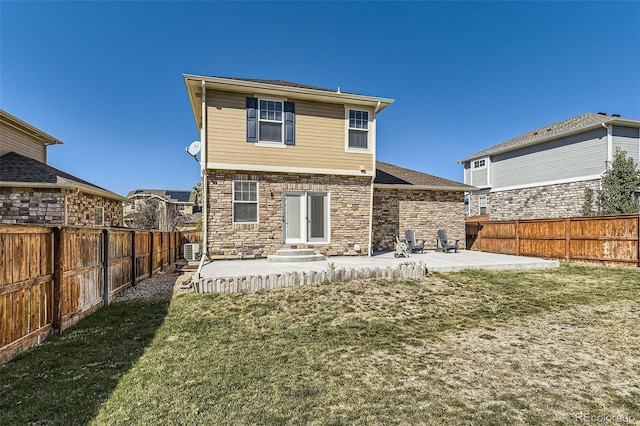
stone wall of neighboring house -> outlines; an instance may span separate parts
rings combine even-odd
[[[0,223],[9,224],[29,224],[60,225],[64,225],[65,199],[64,194],[58,189],[46,189],[41,190],[28,188],[3,188],[0,188]]]
[[[115,227],[119,227],[123,226],[123,215],[122,202],[95,195],[73,191],[69,191],[67,198],[67,225],[92,227],[96,226]]]
[[[329,193],[330,223],[330,243],[297,244],[298,248],[313,248],[316,252],[326,255],[366,255],[369,238],[370,200],[371,177],[317,175],[256,172],[237,172],[210,170],[208,174],[207,195],[209,199],[207,217],[207,234],[209,254],[215,258],[253,258],[274,254],[277,249],[292,247],[283,243],[283,193],[287,191],[316,191]],[[258,223],[254,224],[232,223],[232,184],[233,180],[258,181]],[[353,250],[353,244],[359,244],[361,248],[360,253]]]
[[[69,190],[55,189],[7,188],[0,188],[0,223],[13,224],[72,225],[92,227],[97,226],[122,226],[122,207],[119,201]],[[103,225],[96,225],[96,207],[102,207],[104,215]],[[65,211],[68,216],[65,224]]]
[[[403,238],[406,230],[413,229],[419,242],[426,240],[425,248],[435,249],[437,234],[437,230],[444,229],[450,239],[460,239],[460,248],[464,248],[465,234],[465,214],[464,193],[451,191],[434,191],[376,188],[374,192],[373,225],[373,236],[374,250],[395,250],[396,236]]]
[[[568,183],[487,193],[487,212],[492,220],[518,220],[581,216],[584,202],[584,192],[586,187],[590,187],[596,192],[600,187],[600,180],[591,180]],[[478,214],[480,194],[472,194],[470,199],[471,216]]]

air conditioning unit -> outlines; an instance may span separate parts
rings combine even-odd
[[[184,258],[188,261],[198,261],[201,250],[200,249],[200,244],[198,243],[186,243],[188,244],[184,244],[183,250],[183,254]]]

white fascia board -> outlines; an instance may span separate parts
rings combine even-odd
[[[337,103],[355,103],[359,105],[367,105],[375,107],[380,101],[380,105],[378,112],[394,102],[394,99],[336,92],[314,89],[273,84],[225,78],[211,77],[187,74],[183,74],[185,81],[191,80],[204,81],[213,88],[226,88],[232,91],[245,91],[249,93],[258,89],[262,92],[275,94],[280,93],[294,93],[300,95],[301,98],[316,99],[323,99],[328,102]]]
[[[529,184],[517,185],[506,187],[492,188],[490,192],[498,192],[512,190],[531,188],[543,186],[547,186],[568,183],[580,182],[581,181],[597,180],[601,179],[602,175],[598,174],[599,175],[592,175],[573,178],[562,179],[558,180],[551,181],[539,182]]]
[[[283,166],[254,165],[248,164],[218,163],[211,163],[207,163],[207,170],[220,169],[220,170],[258,172],[291,173],[318,174],[325,175],[341,175],[370,177],[374,175],[374,171],[361,172],[361,170],[312,168]]]
[[[476,190],[478,188],[471,187],[449,186],[440,186],[422,185],[400,184],[374,184],[374,188],[385,189],[417,190],[444,191],[467,192]]]

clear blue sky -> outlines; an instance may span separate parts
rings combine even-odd
[[[189,189],[200,179],[198,166],[183,149],[199,137],[183,83],[182,73],[266,79],[279,79],[368,95],[395,98],[396,102],[378,116],[378,159],[461,182],[463,169],[455,161],[535,128],[585,113],[602,111],[640,120],[640,2],[125,2],[1,2],[0,9],[0,107],[63,141],[64,145],[49,148],[49,164],[122,195],[135,188]]]

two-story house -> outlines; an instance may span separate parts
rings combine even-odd
[[[618,148],[623,150],[638,163],[640,159],[640,120],[601,113],[589,113],[542,127],[478,152],[459,161],[464,167],[464,182],[477,188],[467,197],[467,216],[489,215],[491,220],[508,220],[579,216],[583,205],[585,188],[599,189],[602,175]]]
[[[393,99],[355,94],[281,81],[184,75],[190,102],[200,134],[203,187],[203,227],[206,252],[214,257],[255,257],[274,253],[278,248],[311,247],[324,255],[366,254],[389,245],[404,227],[414,227],[419,234],[428,225],[401,219],[406,216],[416,217],[412,205],[389,201],[389,196],[379,198],[378,209],[374,208],[376,169],[376,132],[378,115],[392,103]],[[401,168],[389,170],[403,176],[376,183],[384,194],[401,192],[421,203],[451,200],[456,219],[447,216],[449,211],[434,215],[433,228],[453,223],[460,238],[464,235],[464,206],[463,193],[469,186]],[[386,230],[375,230],[372,224],[386,221],[384,216],[389,216]],[[398,209],[404,207],[408,215],[398,215]],[[428,194],[436,189],[447,195]]]
[[[127,226],[132,226],[132,220],[137,212],[141,211],[147,202],[151,200],[157,203],[162,216],[158,218],[158,229],[165,230],[173,230],[174,227],[181,228],[186,225],[193,225],[200,220],[200,213],[196,203],[195,192],[188,190],[141,189],[136,189],[128,192],[127,197],[128,201],[124,205],[124,221]]]
[[[73,225],[82,226],[123,226],[122,203],[126,198],[46,164],[48,146],[63,144],[59,140],[3,110],[0,110],[0,223],[11,224]]]

